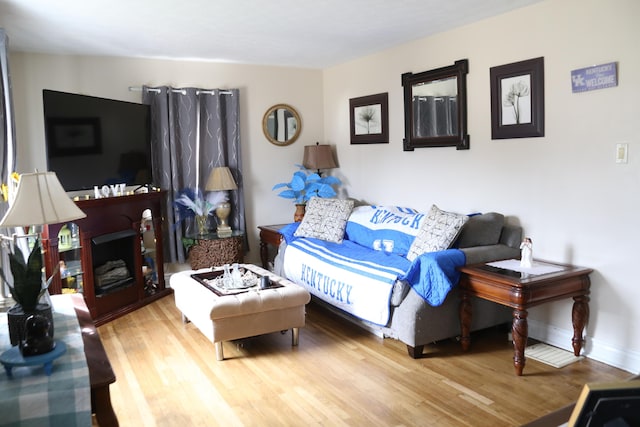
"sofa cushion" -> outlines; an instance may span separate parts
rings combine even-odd
[[[346,223],[353,208],[354,200],[337,199],[313,197],[307,203],[305,214],[299,226],[293,236],[300,237],[310,237],[337,243],[341,243],[344,238]]]
[[[484,214],[471,216],[468,222],[463,226],[455,246],[461,248],[473,247],[478,246],[493,245],[499,243],[501,233],[504,223],[504,215],[494,212],[490,212]]]
[[[393,206],[376,206],[367,205],[354,208],[348,220],[346,228],[346,239],[371,249],[394,253],[402,256],[406,255],[425,218],[425,214],[420,213],[413,209]]]
[[[424,252],[432,252],[444,250],[449,248],[455,240],[463,226],[469,219],[468,215],[464,215],[440,210],[436,205],[432,205],[419,232],[409,250],[407,257],[411,262]]]

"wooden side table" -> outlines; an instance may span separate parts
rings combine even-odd
[[[233,231],[231,235],[227,236],[220,236],[216,233],[209,233],[205,235],[189,236],[183,238],[183,242],[189,253],[189,259],[190,265],[193,270],[210,267],[243,262],[244,255],[243,246],[244,233],[240,231]]]
[[[278,225],[271,225],[257,226],[260,230],[260,252],[262,267],[268,269],[269,256],[269,252],[268,248],[270,244],[276,248],[280,245],[282,239],[282,235],[277,231],[288,224],[280,224]]]
[[[510,269],[499,268],[486,264],[479,264],[461,267],[460,285],[462,298],[460,309],[462,349],[466,351],[470,348],[470,328],[472,315],[470,297],[475,296],[513,308],[512,334],[514,346],[514,366],[517,375],[522,375],[525,364],[524,350],[527,344],[528,334],[527,310],[531,307],[549,302],[566,298],[573,298],[572,320],[574,333],[572,343],[574,354],[579,355],[583,345],[583,331],[589,316],[589,303],[590,282],[589,275],[593,269],[538,261],[534,261],[534,267],[541,269],[542,274],[521,273]],[[516,260],[509,260],[504,262],[520,263]]]

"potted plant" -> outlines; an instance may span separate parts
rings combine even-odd
[[[46,318],[51,322],[50,337],[53,338],[53,320],[51,306],[48,301],[40,301],[46,292],[53,277],[57,271],[58,267],[46,282],[43,277],[43,259],[39,239],[36,240],[26,262],[22,252],[17,245],[13,252],[9,252],[10,269],[13,277],[13,287],[8,280],[4,270],[0,267],[0,274],[9,287],[16,304],[7,311],[11,345],[18,345],[24,338],[25,321],[32,315],[37,314]]]
[[[273,186],[272,190],[286,188],[277,195],[284,198],[292,199],[296,205],[297,210],[294,216],[294,221],[299,222],[304,215],[304,208],[307,201],[313,197],[330,198],[336,196],[336,192],[332,185],[341,185],[341,181],[337,178],[332,176],[321,177],[318,173],[310,171],[301,165],[297,164],[299,170],[293,173],[291,181],[277,184]]]
[[[204,235],[208,233],[207,223],[208,217],[215,209],[219,204],[227,200],[227,196],[225,192],[221,191],[215,192],[211,192],[205,197],[199,189],[186,188],[180,191],[175,198],[174,205],[176,209],[176,224],[188,218],[195,218],[197,229],[199,235]]]

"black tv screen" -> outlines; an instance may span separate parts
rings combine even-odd
[[[149,106],[135,103],[43,89],[43,99],[48,170],[55,172],[66,191],[73,191],[124,183],[128,186],[152,184],[150,137],[150,115]]]

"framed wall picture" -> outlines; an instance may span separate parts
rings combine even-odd
[[[100,121],[98,117],[75,117],[73,118],[48,118],[46,122],[50,139],[47,142],[50,157],[76,155],[101,154],[102,148]]]
[[[350,99],[349,103],[350,107],[350,130],[351,144],[364,144],[385,143],[389,143],[388,118],[388,93],[381,93],[373,95]]]
[[[544,137],[544,58],[540,57],[528,60],[490,68],[492,139],[520,138],[529,137]]]

